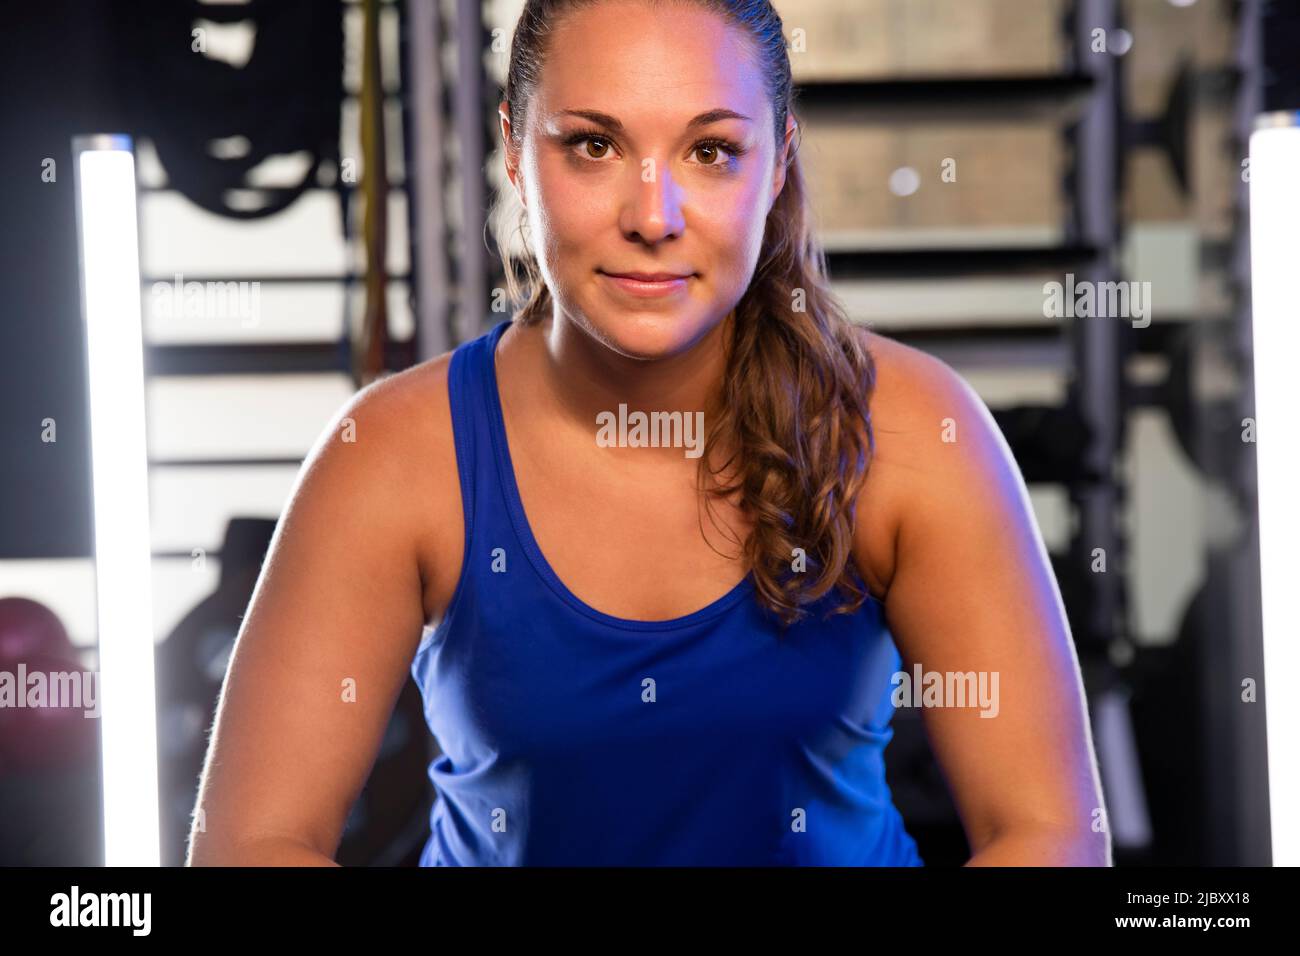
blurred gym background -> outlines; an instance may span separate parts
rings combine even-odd
[[[1023,470],[1065,599],[1085,675],[1118,865],[1269,863],[1264,704],[1242,701],[1242,679],[1262,680],[1254,444],[1242,429],[1252,412],[1246,142],[1257,112],[1296,105],[1297,5],[1242,0],[781,0],[805,127],[802,150],[836,289],[856,321],[943,358],[964,375],[994,410]],[[134,137],[138,165],[163,864],[180,864],[216,692],[261,560],[305,452],[338,406],[364,383],[450,349],[507,317],[492,310],[505,281],[486,210],[504,181],[495,113],[520,0],[251,0],[45,0],[13,15],[2,70],[3,138],[0,366],[0,671],[98,667],[86,378],[70,141],[75,134],[121,131]],[[94,865],[103,862],[97,722],[74,712],[0,708],[0,865]],[[413,865],[427,832],[432,741],[409,682],[338,855],[345,865]],[[889,785],[929,865],[961,864],[968,848],[915,711],[899,710],[888,755]],[[1065,278],[1150,282],[1151,322],[1044,318],[1044,283]],[[178,292],[190,281],[232,283],[230,299],[189,308]]]

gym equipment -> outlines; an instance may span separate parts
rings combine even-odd
[[[75,659],[76,652],[60,619],[52,610],[38,601],[21,597],[0,597],[0,669],[12,669],[11,665],[34,654]]]
[[[44,604],[24,597],[0,598],[0,671],[14,696],[0,707],[0,769],[7,773],[45,772],[55,770],[94,769],[98,747],[98,690],[96,676],[83,667],[60,619]],[[45,688],[40,698],[30,696],[38,678]]]
[[[153,141],[171,186],[207,211],[228,218],[257,219],[282,211],[316,184],[317,170],[332,169],[339,187],[340,102],[343,97],[343,26],[336,8],[325,15],[313,0],[281,0],[275,3],[227,5],[162,0],[137,0],[131,30],[121,31],[123,100],[134,105],[133,128]],[[252,20],[257,36],[248,62],[239,67],[195,50],[196,45],[210,42],[209,29],[194,33],[198,19],[221,25]],[[276,188],[252,185],[247,174],[271,156],[306,152],[311,157],[298,184]]]

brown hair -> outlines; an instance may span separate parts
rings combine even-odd
[[[823,250],[812,232],[810,207],[795,143],[787,156],[786,181],[767,218],[759,260],[749,286],[734,310],[726,370],[701,459],[698,485],[706,500],[736,496],[737,503],[754,525],[743,551],[754,577],[758,599],[787,626],[808,615],[802,606],[822,598],[833,586],[848,598],[834,613],[853,613],[869,595],[852,557],[856,503],[875,447],[868,402],[875,385],[875,365],[868,349],[830,292]],[[772,108],[779,157],[788,114],[794,114],[794,90],[782,21],[768,0],[686,0],[714,13],[747,33],[754,43]],[[601,0],[527,0],[514,33],[504,94],[511,118],[512,145],[521,146],[526,112],[539,81],[549,35],[563,15]],[[530,325],[552,314],[551,296],[534,258],[526,252],[518,256],[504,252],[507,289],[520,324]],[[717,473],[709,469],[710,453],[721,444],[736,451]],[[734,480],[725,485],[707,481],[734,465]],[[796,548],[803,551],[805,567],[795,570]]]

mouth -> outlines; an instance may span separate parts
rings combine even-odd
[[[696,274],[685,272],[626,272],[618,273],[596,270],[614,287],[634,296],[645,297],[668,296],[685,290],[689,281]]]

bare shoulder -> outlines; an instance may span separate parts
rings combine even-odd
[[[886,593],[895,569],[900,528],[935,496],[964,498],[972,492],[971,475],[996,468],[1006,454],[1001,434],[982,399],[959,373],[939,358],[860,326],[858,330],[875,362],[876,382],[870,405],[875,448],[855,529],[855,552],[872,572],[869,578],[878,597]]]
[[[408,477],[434,462],[451,436],[450,414],[447,387],[449,353],[425,361],[403,371],[389,374],[359,390],[342,405],[322,437],[338,439],[340,444],[356,446],[357,456],[371,473]],[[395,485],[390,489],[396,493],[400,488]]]
[[[334,433],[351,428],[354,441],[363,452],[369,490],[381,493],[401,515],[412,533],[424,589],[426,621],[442,613],[441,597],[449,596],[459,575],[463,546],[464,523],[448,383],[452,352],[446,352],[401,371],[390,374],[358,391],[341,409]]]
[[[936,412],[968,413],[984,405],[966,380],[948,364],[935,356],[865,328],[859,328],[876,366],[876,387],[872,401],[872,422],[875,427],[886,434],[896,433],[910,435],[919,431],[931,439],[937,432]]]

